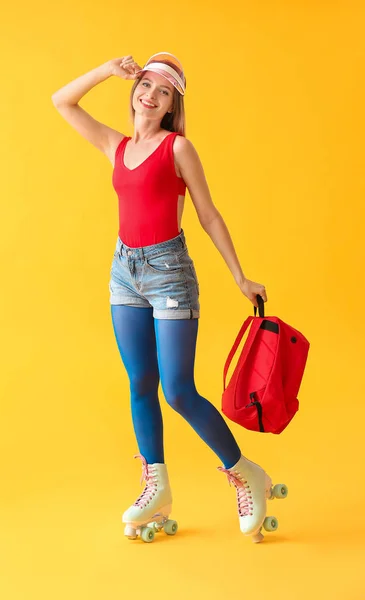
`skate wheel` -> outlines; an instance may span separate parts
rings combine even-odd
[[[278,519],[277,521],[276,517],[266,517],[263,523],[263,526],[266,531],[270,532],[275,531],[278,527]]]
[[[164,525],[164,530],[167,535],[175,535],[178,529],[178,525],[176,521],[172,520],[168,520]]]
[[[283,499],[287,497],[288,493],[288,489],[286,485],[284,484],[277,484],[273,487],[272,492],[272,496],[275,498],[279,499]]]
[[[155,532],[153,528],[149,527],[145,527],[144,529],[143,527],[141,534],[141,538],[144,542],[149,543],[153,541],[155,536]]]

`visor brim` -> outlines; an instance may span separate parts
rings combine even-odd
[[[177,80],[170,74],[165,72],[163,69],[154,67],[152,63],[148,68],[147,66],[139,71],[136,72],[136,75],[140,76],[146,72],[150,71],[158,74],[165,78],[168,81],[177,89],[180,94],[184,96],[185,94],[185,90]]]

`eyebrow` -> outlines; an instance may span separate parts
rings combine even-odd
[[[160,87],[166,88],[169,91],[171,91],[170,88],[164,85],[160,85]],[[145,77],[143,80],[144,81],[148,81],[152,83],[153,82],[149,79]]]

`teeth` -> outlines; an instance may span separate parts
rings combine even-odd
[[[142,100],[141,99],[142,104],[146,104],[146,105],[155,107],[155,105],[149,103]]]

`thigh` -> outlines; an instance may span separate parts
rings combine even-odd
[[[161,382],[165,397],[173,395],[176,388],[181,389],[182,385],[191,386],[194,381],[194,368],[197,336],[199,319],[154,319],[155,326],[158,362]]]
[[[112,320],[114,332],[121,357],[130,377],[152,372],[159,376],[158,370],[157,351],[154,326],[153,309],[121,305],[111,305]]]

